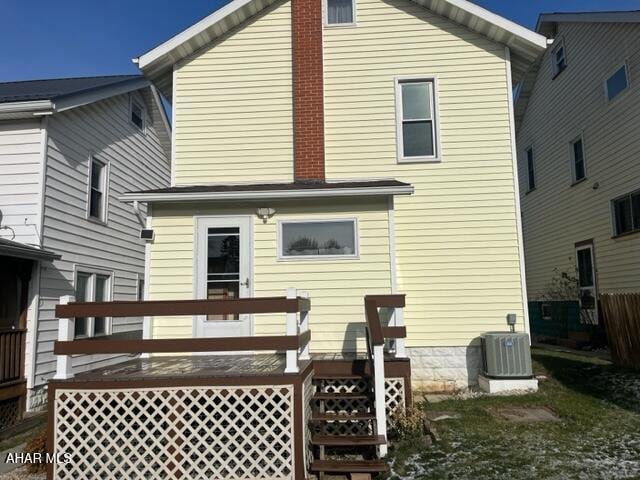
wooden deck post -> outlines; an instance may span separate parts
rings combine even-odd
[[[285,373],[299,373],[298,360],[298,348],[286,350],[286,362]],[[291,336],[296,336],[299,334],[298,317],[296,312],[286,313],[286,335]],[[288,288],[286,296],[287,299],[297,299],[297,288]]]
[[[58,355],[56,373],[53,379],[60,380],[71,379],[74,375],[71,355]],[[75,318],[59,318],[58,337],[58,341],[72,341],[74,338]],[[75,302],[75,297],[70,295],[60,297],[60,305],[65,305],[69,303]]]

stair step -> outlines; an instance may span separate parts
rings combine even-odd
[[[371,399],[372,394],[366,393],[355,393],[323,392],[316,392],[313,397],[314,400],[362,400]]]
[[[385,437],[382,435],[312,435],[312,445],[335,446],[359,446],[380,445],[385,443]]]
[[[389,468],[385,461],[379,460],[313,460],[310,470],[316,472],[349,473],[369,473],[386,472]]]
[[[348,380],[359,379],[366,379],[368,380],[372,378],[370,374],[321,374],[319,375],[314,375],[312,380],[340,380],[344,379]]]
[[[311,420],[312,422],[333,421],[366,421],[375,419],[375,415],[370,413],[360,412],[355,413],[345,414],[319,413],[313,413]]]

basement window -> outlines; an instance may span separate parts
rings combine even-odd
[[[279,232],[278,253],[280,259],[295,259],[328,258],[332,257],[341,258],[354,258],[358,257],[357,232],[357,223],[355,219],[339,220],[299,221],[283,221],[279,223]]]
[[[325,26],[349,26],[355,24],[355,0],[325,0],[324,6],[325,16]]]

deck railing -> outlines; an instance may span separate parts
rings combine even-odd
[[[24,362],[26,329],[4,329],[0,331],[0,386],[3,384],[17,381],[22,379],[24,375]]]
[[[55,379],[73,379],[72,355],[89,354],[193,353],[202,352],[261,351],[286,351],[286,362],[285,373],[299,373],[299,361],[310,360],[309,351],[310,334],[309,325],[310,299],[299,294],[295,288],[289,288],[285,297],[270,297],[217,300],[136,301],[100,302],[77,303],[72,296],[61,297],[60,304],[56,306],[56,315],[59,319],[58,341],[54,343],[54,352],[57,356],[57,369]],[[286,334],[281,336],[255,336],[175,339],[129,339],[116,335],[85,339],[74,339],[74,323],[76,317],[113,317],[243,314],[262,314],[267,313],[286,313]]]
[[[403,309],[405,305],[405,295],[367,295],[364,302],[367,327],[367,347],[372,371],[374,378],[374,394],[377,434],[387,437],[386,407],[385,396],[385,377],[384,366],[385,344],[387,340],[391,340],[387,345],[387,349],[397,358],[406,358],[404,340],[406,336],[406,329],[403,324]],[[380,457],[387,454],[387,443],[378,446]]]

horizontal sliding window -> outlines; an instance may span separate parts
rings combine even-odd
[[[345,220],[315,221],[307,222],[303,221],[285,222],[280,222],[280,258],[318,257],[355,257],[357,252],[356,220]]]

